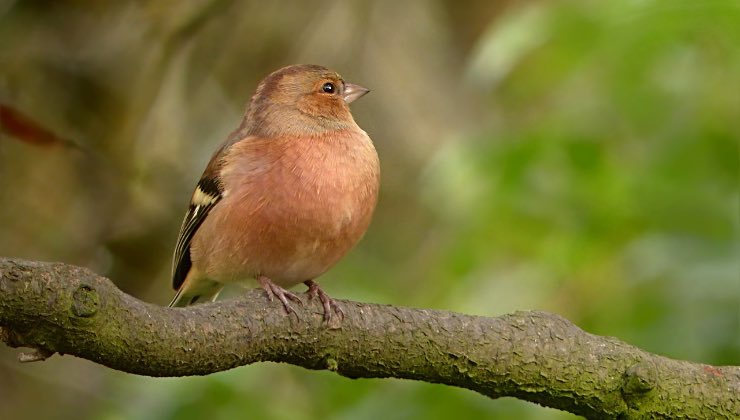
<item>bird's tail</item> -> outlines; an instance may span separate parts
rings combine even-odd
[[[200,284],[200,287],[194,288],[188,286],[188,282],[185,282],[178,290],[172,301],[170,302],[169,307],[184,307],[198,303],[214,302],[224,287],[220,283],[212,282],[206,282],[202,281],[199,283],[208,283],[206,284]]]

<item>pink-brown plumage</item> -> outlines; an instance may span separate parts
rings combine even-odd
[[[206,277],[224,283],[265,275],[280,286],[289,287],[322,274],[337,262],[362,237],[368,226],[377,197],[378,161],[370,140],[361,130],[345,130],[340,133],[294,138],[256,139],[235,144],[225,158],[227,170],[222,171],[222,180],[228,192],[203,223],[193,240],[191,254],[194,266],[200,267]]]
[[[335,265],[361,238],[369,225],[377,199],[379,180],[378,158],[371,140],[352,118],[348,104],[368,91],[364,88],[346,83],[335,73],[322,67],[302,65],[286,67],[271,74],[260,83],[240,126],[212,157],[195,191],[178,240],[173,266],[173,283],[179,292],[171,305],[182,306],[199,301],[215,299],[224,284],[257,278],[270,296],[277,295],[289,311],[287,298],[294,299],[294,295],[282,289],[303,282],[309,286],[309,293],[318,295],[323,301],[327,319],[331,309],[342,312],[312,280]]]

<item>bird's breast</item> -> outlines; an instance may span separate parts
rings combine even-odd
[[[203,258],[211,261],[210,267],[231,266],[226,276],[265,275],[280,284],[287,286],[316,277],[330,268],[358,242],[368,227],[377,199],[379,176],[377,155],[369,139],[363,132],[328,138],[291,139],[288,143],[250,144],[250,153],[235,154],[234,170],[222,177],[226,188],[225,197],[213,211],[213,223],[224,225],[220,228],[212,225],[212,231],[221,233],[217,248]]]

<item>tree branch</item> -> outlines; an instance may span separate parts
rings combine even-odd
[[[144,303],[120,291],[108,280],[82,267],[0,258],[0,339],[12,347],[30,347],[36,351],[25,358],[40,361],[54,353],[74,355],[118,370],[148,376],[204,375],[260,361],[284,362],[310,369],[326,369],[351,378],[397,377],[446,384],[470,389],[492,398],[510,396],[594,418],[735,418],[740,416],[740,368],[711,366],[669,359],[646,352],[612,338],[589,335],[558,315],[536,312],[521,312],[494,318],[471,316],[457,313],[340,301],[345,316],[341,325],[322,324],[322,309],[317,301],[296,307],[298,317],[285,315],[279,305],[268,302],[261,290],[252,290],[242,298],[176,310]]]

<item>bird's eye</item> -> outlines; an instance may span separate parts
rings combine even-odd
[[[323,84],[322,88],[323,92],[327,93],[332,94],[336,91],[336,88],[334,84],[329,82]]]

